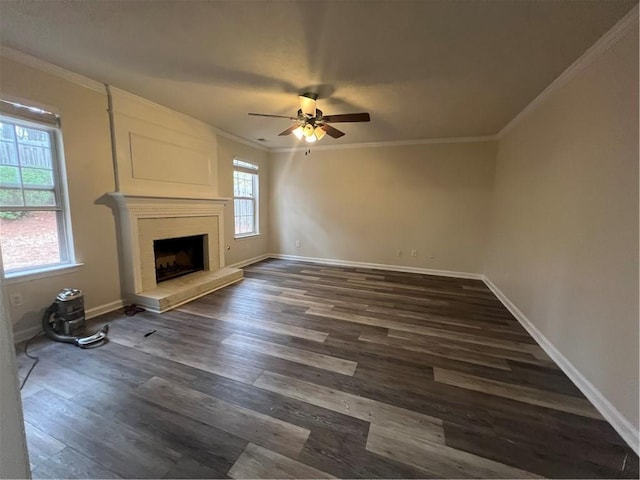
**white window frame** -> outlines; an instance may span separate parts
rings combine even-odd
[[[48,275],[47,271],[54,273],[60,270],[65,270],[79,266],[76,262],[71,226],[65,165],[63,153],[62,135],[57,116],[53,114],[34,107],[29,107],[11,102],[1,101],[0,119],[15,125],[47,131],[50,139],[55,202],[56,206],[0,206],[0,211],[56,211],[58,242],[60,258],[59,262],[5,270],[4,275],[7,280],[28,278],[41,278]]]
[[[259,166],[257,163],[237,158],[233,158],[233,175],[232,179],[234,192],[233,200],[234,216],[234,238],[238,239],[256,236],[260,235],[259,224]],[[251,232],[241,233],[237,233],[236,228],[236,215],[235,206],[236,200],[249,200],[253,201],[253,228]],[[235,196],[235,172],[241,172],[251,174],[253,175],[253,196]]]

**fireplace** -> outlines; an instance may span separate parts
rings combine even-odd
[[[156,282],[158,283],[192,273],[197,271],[204,270],[204,250],[207,240],[205,235],[197,235],[193,236],[154,240],[153,246],[155,261]]]
[[[225,199],[160,198],[114,192],[112,196],[118,204],[123,257],[123,288],[125,292],[125,301],[140,305],[152,311],[161,313],[218,289],[242,280],[242,270],[224,266],[224,253],[223,214]]]

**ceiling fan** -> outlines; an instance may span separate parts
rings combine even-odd
[[[370,113],[356,113],[332,115],[324,115],[322,111],[316,107],[317,94],[308,92],[299,95],[300,108],[297,113],[297,117],[255,113],[249,113],[249,115],[256,116],[280,118],[287,118],[296,122],[290,127],[279,134],[279,136],[285,136],[293,133],[299,140],[304,138],[307,143],[313,143],[321,139],[327,134],[334,138],[342,137],[345,133],[328,124],[330,123],[349,122],[366,122],[370,121]]]

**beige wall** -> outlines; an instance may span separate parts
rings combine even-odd
[[[244,238],[234,239],[234,231],[233,202],[229,201],[226,206],[224,230],[225,236],[225,261],[227,266],[269,253],[268,243],[269,239],[269,165],[267,152],[219,135],[218,140],[218,188],[222,197],[233,198],[233,158],[250,161],[259,165],[259,225],[260,235]]]
[[[62,288],[70,286],[82,289],[85,293],[86,305],[88,309],[119,301],[121,297],[115,224],[116,219],[111,209],[103,204],[103,195],[114,190],[114,173],[112,163],[106,95],[2,57],[0,64],[1,72],[0,95],[9,95],[56,108],[61,114],[64,150],[68,182],[72,226],[77,261],[84,264],[75,272],[46,278],[7,285],[8,293],[20,292],[24,299],[24,306],[10,308],[16,334],[23,330],[39,325],[43,311],[53,300],[57,292]]]
[[[486,266],[487,275],[562,354],[638,429],[638,62],[638,23],[623,40],[597,59],[569,83],[551,95],[531,114],[527,116],[499,142],[491,244]]]
[[[492,141],[474,143],[440,144],[331,150],[312,149],[312,153],[306,157],[303,152],[272,153],[271,192],[271,250],[275,253],[463,272],[480,273],[488,230],[489,208],[494,175],[495,145]],[[409,255],[414,248],[417,252],[416,258]],[[300,241],[300,248],[295,247],[296,239]]]
[[[113,134],[117,165],[117,183],[118,191],[128,195],[139,195],[157,197],[207,198],[218,198],[217,159],[217,132],[212,126],[110,85]]]

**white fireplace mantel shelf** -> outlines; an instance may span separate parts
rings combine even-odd
[[[218,205],[227,206],[225,205],[233,199],[226,197],[205,198],[201,197],[183,197],[161,196],[154,196],[131,194],[120,192],[111,192],[109,194],[116,202],[120,209],[125,208],[132,210],[144,211],[147,207],[156,211],[161,210],[165,207],[170,209],[177,208],[187,208],[191,211],[200,208],[208,209],[213,205]]]

